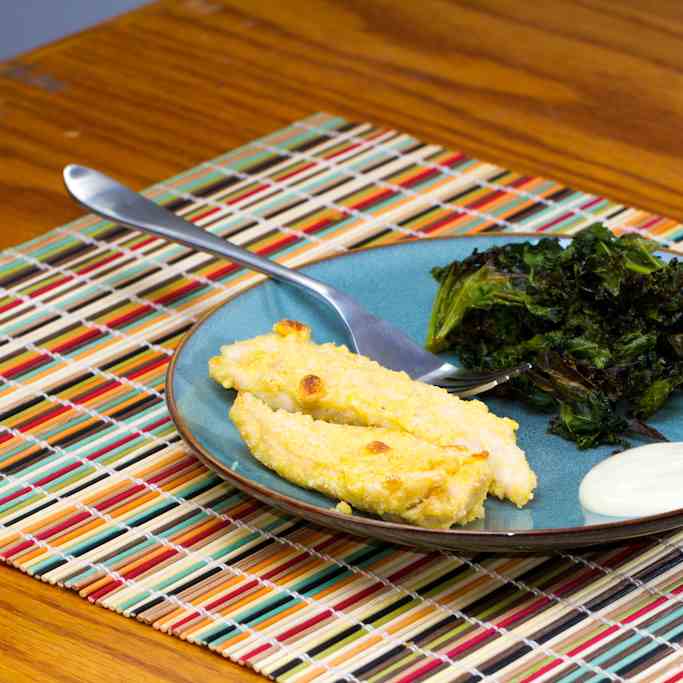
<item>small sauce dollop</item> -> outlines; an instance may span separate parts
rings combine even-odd
[[[653,444],[628,450],[610,457],[593,467],[582,480],[579,490],[579,496],[582,506],[593,513],[618,517],[637,517],[657,514],[683,508],[683,443],[665,443]]]

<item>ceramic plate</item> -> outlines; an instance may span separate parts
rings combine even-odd
[[[180,432],[207,464],[236,486],[267,503],[320,524],[351,533],[414,546],[512,552],[582,546],[611,542],[683,525],[683,510],[629,520],[595,516],[581,508],[578,497],[579,483],[590,468],[610,454],[614,448],[607,446],[580,452],[573,444],[547,432],[548,417],[518,403],[481,396],[495,414],[512,417],[519,423],[518,441],[540,479],[535,499],[523,509],[489,498],[486,504],[486,518],[465,527],[442,530],[428,530],[404,524],[390,523],[359,512],[349,516],[334,512],[336,501],[288,482],[260,464],[245,447],[227,415],[234,395],[208,379],[207,363],[221,345],[269,332],[274,322],[284,318],[300,320],[312,328],[315,341],[349,344],[343,326],[327,307],[295,289],[269,280],[244,292],[212,311],[186,335],[169,369],[167,388],[169,408]],[[304,271],[352,295],[373,313],[400,327],[419,342],[423,342],[436,285],[429,274],[432,266],[467,257],[475,248],[482,250],[508,242],[532,240],[529,236],[500,235],[416,241],[358,251],[307,266]],[[651,423],[672,440],[683,441],[683,395],[679,391]],[[633,446],[644,443],[632,438]]]

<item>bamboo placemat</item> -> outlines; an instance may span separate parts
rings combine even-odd
[[[164,373],[175,346],[201,313],[258,277],[226,262],[88,216],[4,253],[0,270],[0,557],[35,577],[76,590],[91,601],[211,649],[281,681],[504,681],[683,680],[683,532],[584,555],[561,553],[547,557],[462,556],[449,553],[423,554],[326,531],[282,514],[234,490],[197,461],[175,432],[164,403]],[[148,189],[147,195],[214,233],[291,265],[373,243],[495,230],[573,233],[597,218],[618,232],[641,231],[682,252],[683,225],[546,179],[516,173],[395,131],[318,114]]]

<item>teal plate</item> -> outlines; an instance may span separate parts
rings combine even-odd
[[[234,394],[221,388],[208,378],[207,363],[222,345],[269,332],[275,322],[283,318],[296,319],[311,326],[315,341],[349,344],[343,325],[326,306],[290,287],[269,280],[238,295],[211,312],[188,333],[170,365],[167,384],[168,405],[179,432],[208,465],[239,488],[276,507],[337,530],[423,548],[486,550],[505,552],[539,551],[612,542],[683,526],[683,508],[668,513],[631,520],[595,516],[582,509],[578,497],[579,482],[590,469],[614,450],[608,446],[580,452],[573,444],[547,432],[548,417],[516,402],[481,397],[496,415],[513,417],[519,424],[518,441],[540,481],[534,500],[523,509],[491,498],[486,502],[486,519],[448,530],[432,530],[383,521],[366,514],[341,515],[334,510],[337,501],[290,483],[260,464],[249,452],[227,416]],[[496,235],[406,242],[358,251],[305,266],[304,271],[350,294],[375,314],[405,330],[415,341],[423,341],[436,285],[429,274],[432,266],[467,257],[474,249],[485,250],[492,246],[535,239],[528,236]],[[683,441],[683,395],[679,391],[651,423],[672,440]],[[644,443],[633,438],[634,446]]]

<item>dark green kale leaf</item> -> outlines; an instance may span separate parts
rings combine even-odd
[[[504,306],[524,306],[525,296],[523,291],[516,289],[511,276],[499,272],[488,265],[484,265],[468,274],[457,273],[457,269],[452,268],[442,275],[442,284],[436,299],[429,328],[427,345],[431,350],[438,351],[448,344],[447,337],[448,332],[460,325],[465,314],[472,309],[490,310],[496,304]]]
[[[427,348],[433,351],[455,350],[465,366],[475,369],[500,369],[528,361],[534,365],[533,371],[498,388],[498,394],[526,401],[538,409],[555,413],[549,429],[585,448],[605,443],[625,444],[625,435],[630,432],[657,438],[661,435],[643,422],[661,408],[673,392],[683,387],[683,264],[676,259],[666,262],[656,255],[656,243],[634,234],[616,237],[602,224],[595,224],[578,233],[565,249],[556,239],[545,238],[535,243],[516,243],[474,253],[466,259],[433,269],[432,274],[439,283],[427,334]]]

